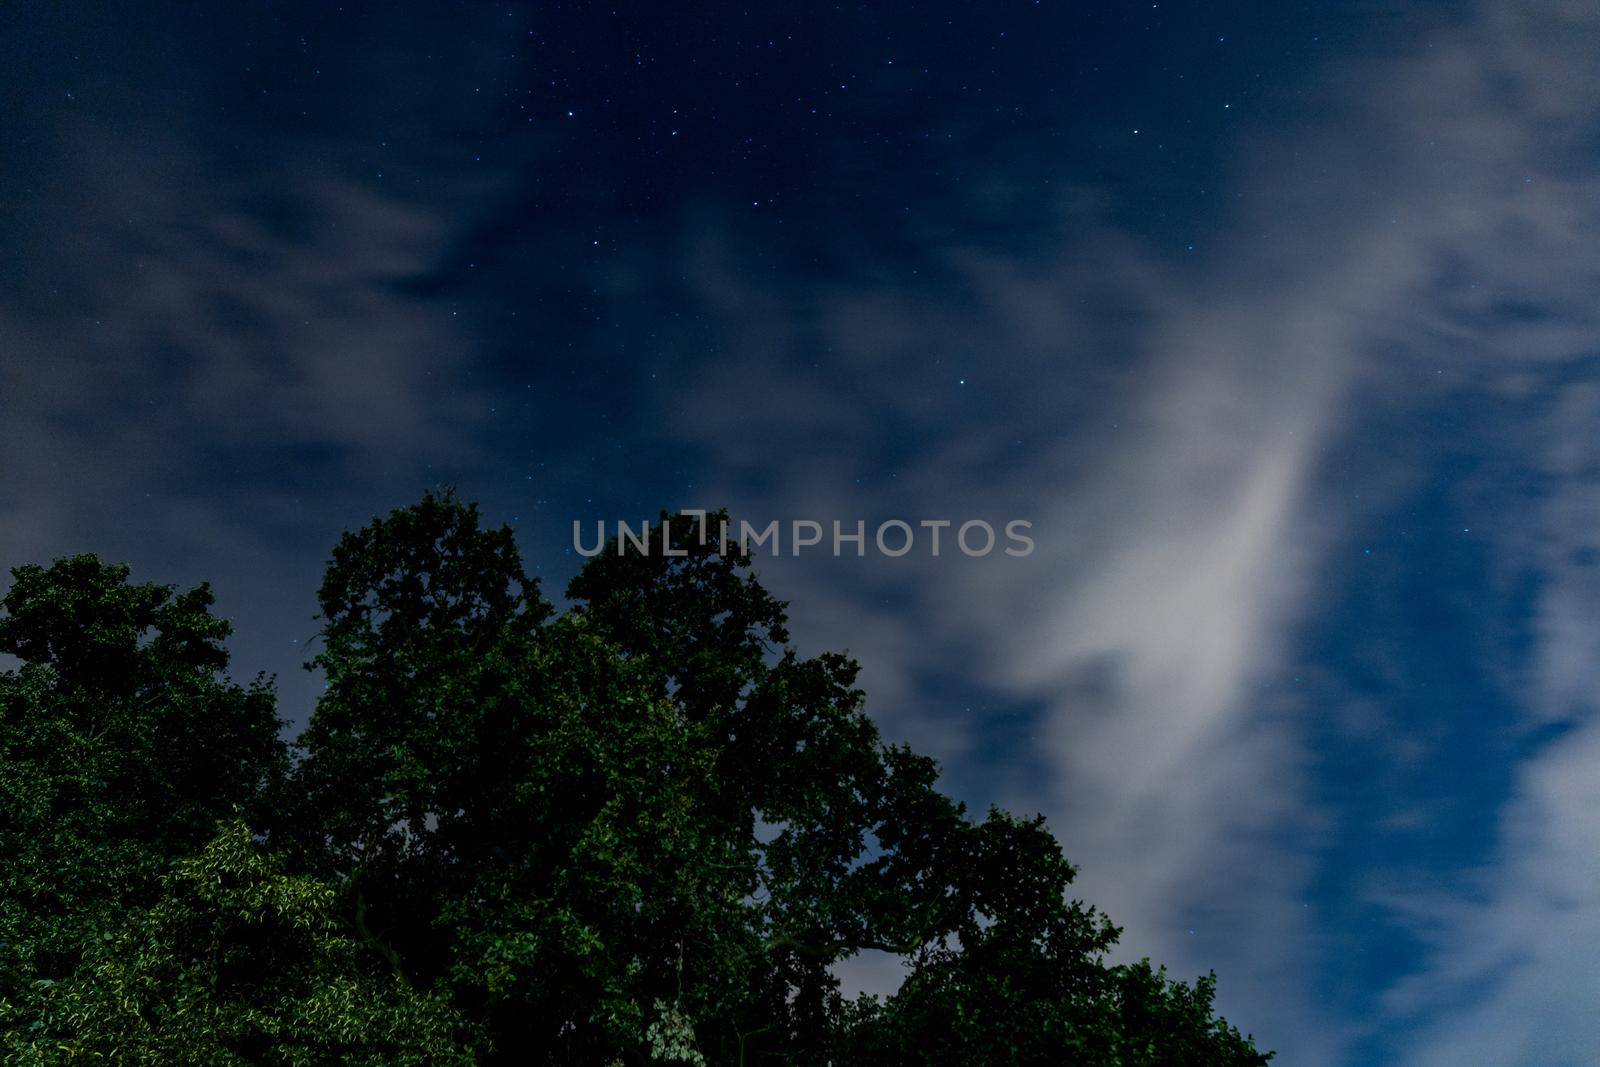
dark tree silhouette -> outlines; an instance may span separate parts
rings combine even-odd
[[[83,557],[19,571],[0,620],[0,647],[24,663],[0,678],[0,1053],[29,1063],[108,1058],[151,1062],[322,1063],[1264,1064],[1269,1057],[1212,1013],[1212,979],[1184,985],[1145,964],[1109,965],[1116,928],[1068,894],[1074,872],[1042,821],[992,810],[979,820],[937,790],[933,761],[880,740],[845,656],[800,657],[787,644],[784,608],[687,516],[672,523],[676,554],[611,550],[591,560],[568,588],[569,608],[557,614],[525,572],[509,530],[484,528],[474,506],[436,494],[340,540],[320,592],[325,693],[292,751],[280,742],[270,689],[224,680],[226,624],[210,615],[210,594],[128,584],[126,571]],[[834,966],[866,949],[903,956],[907,981],[887,1000],[843,998]]]

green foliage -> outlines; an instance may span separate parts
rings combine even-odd
[[[176,861],[157,904],[126,916],[122,924],[87,947],[82,964],[68,981],[53,984],[41,999],[42,1017],[13,1039],[12,1058],[29,1063],[104,1061],[162,1064],[441,1064],[473,1062],[458,1036],[464,1028],[441,993],[419,993],[381,968],[342,929],[335,912],[336,890],[312,877],[285,875],[239,820],[223,825],[215,838],[197,855]]]
[[[433,494],[340,540],[320,593],[323,645],[314,662],[329,684],[288,765],[266,686],[241,689],[222,679],[224,623],[209,616],[210,595],[128,585],[125,571],[83,558],[20,571],[0,622],[0,647],[25,661],[0,686],[0,1048],[17,1060],[108,1058],[142,1062],[810,1063],[1263,1064],[1267,1058],[1212,1013],[1212,980],[1181,984],[1148,967],[1106,964],[1117,930],[1067,893],[1074,873],[1043,823],[993,811],[979,821],[937,790],[934,762],[880,740],[845,656],[800,657],[788,647],[784,607],[756,583],[745,560],[700,543],[693,518],[673,520],[675,554],[609,551],[587,563],[557,616],[525,573],[509,530],[484,528],[474,507]],[[834,966],[867,948],[903,956],[906,986],[887,1001],[841,997]]]
[[[205,586],[181,595],[166,587],[129,584],[127,570],[80,555],[47,568],[19,567],[0,616],[0,650],[22,659],[21,669],[0,674],[0,1018],[4,1034],[38,1019],[45,992],[74,975],[89,947],[120,928],[126,913],[159,900],[163,875],[174,858],[196,852],[215,831],[217,818],[232,811],[257,812],[286,765],[271,693],[262,682],[243,689],[222,677],[229,624],[210,615],[211,595]]]

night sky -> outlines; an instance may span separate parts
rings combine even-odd
[[[0,564],[92,551],[133,564],[140,579],[215,584],[240,676],[277,673],[285,717],[303,722],[321,682],[302,669],[322,563],[339,532],[448,483],[510,525],[553,597],[578,566],[571,524],[645,520],[662,508],[726,506],[751,521],[1030,520],[1037,550],[1027,558],[806,554],[759,560],[803,651],[850,650],[883,732],[939,756],[959,797],[1048,815],[1091,900],[1125,926],[1124,948],[1189,976],[1216,969],[1223,1012],[1292,1065],[1563,1065],[1600,1063],[1600,321],[1600,8],[1581,3],[1107,3],[362,5],[7,3],[0,28]],[[894,964],[866,958],[843,975],[852,988],[892,989]]]

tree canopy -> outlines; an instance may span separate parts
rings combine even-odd
[[[1108,961],[1119,931],[1069,892],[1075,872],[1043,821],[991,810],[979,817],[939,791],[934,761],[879,737],[847,656],[800,657],[788,643],[785,608],[754,579],[748,560],[699,541],[696,521],[672,522],[675,555],[625,546],[588,560],[557,613],[525,570],[510,530],[485,527],[475,507],[440,492],[341,538],[319,592],[324,693],[300,736],[287,742],[268,682],[232,683],[210,592],[131,583],[128,570],[84,556],[17,569],[0,618],[0,648],[22,664],[0,675],[0,1061],[26,1063],[493,1063],[1250,1065],[1270,1058],[1212,1011],[1213,979],[1182,983],[1149,965]],[[843,996],[836,966],[869,949],[902,957],[906,980],[889,998]]]

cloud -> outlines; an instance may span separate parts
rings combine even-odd
[[[1330,831],[1307,781],[1316,768],[1304,714],[1332,714],[1285,697],[1286,676],[1300,666],[1301,638],[1331,594],[1322,584],[1328,552],[1421,479],[1458,441],[1439,435],[1383,457],[1365,498],[1330,497],[1329,454],[1348,453],[1365,412],[1459,402],[1504,412],[1553,407],[1558,424],[1529,455],[1518,427],[1486,441],[1482,492],[1512,496],[1519,463],[1537,466],[1551,495],[1535,524],[1504,523],[1492,550],[1509,569],[1531,565],[1543,576],[1527,690],[1529,724],[1587,717],[1600,628],[1593,620],[1597,466],[1584,443],[1592,437],[1596,186],[1584,148],[1595,117],[1597,21],[1564,5],[1486,3],[1430,28],[1402,52],[1330,63],[1302,130],[1243,132],[1231,183],[1239,197],[1232,228],[1196,271],[1171,263],[1111,226],[1088,193],[1062,198],[1025,252],[927,237],[916,277],[854,277],[768,292],[739,263],[752,250],[696,230],[688,260],[736,363],[715,362],[670,402],[691,412],[681,431],[730,463],[724,490],[746,511],[927,517],[1024,514],[1036,521],[1039,550],[1030,560],[918,560],[901,567],[776,566],[778,580],[829,602],[843,638],[911,626],[916,640],[867,639],[888,661],[893,704],[917,699],[915,680],[956,661],[999,693],[1044,707],[1034,738],[1048,766],[1044,782],[992,783],[996,798],[1046,810],[1082,871],[1084,893],[1128,925],[1133,949],[1223,973],[1223,1003],[1299,1063],[1337,1062],[1360,1037],[1422,1026],[1417,1062],[1461,1062],[1456,1015],[1428,1030],[1414,1015],[1350,1021],[1317,1007],[1313,977],[1344,934],[1318,928],[1304,902]],[[1592,735],[1588,728],[1541,749],[1522,769],[1500,833],[1505,859],[1479,909],[1449,897],[1425,906],[1439,949],[1411,983],[1438,987],[1440,1012],[1476,989],[1474,1004],[1511,1062],[1545,1062],[1558,1032],[1571,1048],[1592,1048],[1587,1009],[1558,995],[1539,1002],[1540,982],[1583,988],[1575,945],[1593,946],[1600,919],[1589,892],[1551,893],[1549,884],[1592,869]],[[945,722],[935,745],[958,759],[981,747],[984,721]],[[916,716],[916,708],[878,705],[893,730]],[[834,444],[822,451],[801,444],[818,429]],[[1425,798],[1394,797],[1426,819]],[[898,455],[890,439],[910,437],[918,447]]]
[[[1575,1067],[1600,1060],[1600,1033],[1593,1025],[1594,962],[1600,948],[1600,785],[1594,770],[1600,763],[1600,728],[1592,721],[1522,769],[1514,799],[1505,809],[1498,828],[1500,847],[1495,865],[1479,877],[1479,899],[1412,902],[1435,947],[1428,968],[1392,989],[1385,1001],[1390,1014],[1413,1030],[1405,1062],[1424,1067],[1468,1062],[1553,1067]]]
[[[8,431],[0,440],[0,554],[6,566],[88,549],[133,562],[141,578],[187,582],[216,578],[225,613],[254,604],[234,653],[244,672],[282,663],[298,705],[311,698],[289,638],[310,637],[317,562],[340,528],[415,492],[423,469],[471,456],[489,404],[466,368],[473,357],[467,331],[445,302],[420,298],[417,289],[448,251],[450,204],[420,205],[352,176],[337,147],[283,159],[270,170],[238,174],[177,140],[134,141],[125,133],[88,126],[64,131],[51,148],[53,183],[34,200],[14,236],[27,267],[24,282],[0,302],[0,407]],[[453,194],[465,201],[475,189],[462,182]]]

